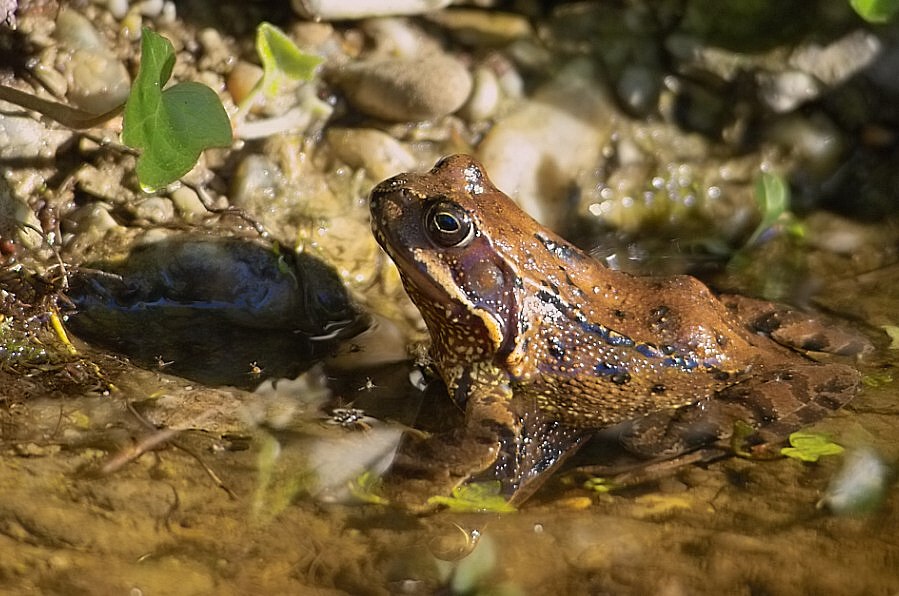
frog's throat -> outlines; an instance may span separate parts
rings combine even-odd
[[[474,319],[480,322],[483,326],[481,339],[489,345],[485,352],[496,354],[505,344],[508,331],[506,321],[498,315],[478,305],[459,288],[451,272],[446,268],[420,258],[423,251],[416,250],[412,252],[413,263],[408,267],[400,267],[401,277],[407,292],[422,312],[441,309],[441,315],[436,315],[433,321],[426,321],[429,325],[443,323],[447,325],[471,325]],[[479,330],[471,328],[472,335],[477,335]]]

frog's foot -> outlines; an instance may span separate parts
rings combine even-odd
[[[874,350],[872,342],[860,332],[846,327],[839,322],[830,320],[822,316],[814,316],[781,304],[762,301],[736,295],[725,295],[720,298],[726,306],[753,331],[767,335],[781,345],[804,352],[821,352],[849,356],[866,354]]]
[[[404,435],[390,468],[382,480],[381,495],[393,505],[415,512],[426,512],[436,508],[427,502],[431,497],[448,495],[474,475],[490,468],[495,462],[501,443],[499,436],[482,433],[473,434],[468,427],[460,430],[425,437],[410,433]]]
[[[585,443],[591,432],[574,429],[547,418],[540,412],[535,410],[522,417],[521,430],[517,435],[504,442],[499,457],[490,469],[474,478],[473,481],[500,480],[503,493],[512,505],[518,506],[530,498],[559,467]]]
[[[560,465],[581,446],[590,432],[572,429],[546,417],[538,408],[514,408],[515,415],[511,418],[488,415],[483,411],[469,411],[466,427],[453,432],[423,438],[415,435],[405,435],[389,472],[385,477],[381,494],[392,503],[408,509],[421,512],[431,509],[427,504],[431,497],[448,495],[456,488],[468,483],[499,482],[501,494],[513,505],[519,505],[529,498]],[[504,409],[507,414],[514,410]]]

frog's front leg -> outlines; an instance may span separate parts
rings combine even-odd
[[[404,436],[390,469],[384,479],[384,494],[393,503],[419,509],[432,496],[447,495],[455,488],[481,473],[490,475],[494,469],[503,468],[506,450],[503,445],[514,444],[521,431],[521,422],[510,408],[513,393],[507,379],[487,366],[476,366],[465,373],[464,382],[456,389],[457,402],[465,409],[465,423],[460,429],[425,437],[409,433]]]
[[[465,424],[461,429],[424,438],[407,434],[385,479],[385,495],[391,502],[413,508],[420,508],[432,496],[449,494],[453,489],[467,482],[500,481],[502,494],[513,504],[521,503],[537,489],[555,468],[579,448],[588,433],[561,425],[541,411],[532,398],[516,396],[505,373],[487,362],[469,368],[455,392],[456,402],[465,407]]]
[[[491,453],[492,464],[470,477],[471,482],[499,481],[502,493],[513,504],[520,504],[536,491],[551,474],[558,467],[581,446],[591,432],[564,426],[538,406],[536,398],[523,388],[516,390],[510,386],[508,374],[501,368],[488,363],[473,366],[468,374],[471,382],[462,396],[457,393],[457,400],[466,399],[466,427],[468,435],[482,444],[489,444],[495,439]]]

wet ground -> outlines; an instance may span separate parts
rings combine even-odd
[[[256,434],[243,451],[238,437],[224,441],[219,433],[185,432],[172,444],[148,452],[102,475],[97,469],[144,442],[154,432],[139,425],[117,396],[31,401],[5,413],[4,429],[14,425],[22,440],[4,439],[0,539],[2,586],[11,593],[94,594],[139,591],[144,594],[271,593],[367,594],[496,593],[715,593],[776,594],[801,593],[888,594],[897,591],[899,509],[894,490],[874,512],[838,516],[815,507],[845,458],[826,458],[814,465],[785,459],[762,463],[735,459],[682,471],[675,477],[640,490],[598,496],[556,484],[516,514],[439,514],[418,518],[378,505],[317,504],[291,483],[298,483],[304,454],[287,440],[273,472],[266,460],[266,438]],[[889,462],[897,458],[895,391],[883,387],[866,390],[844,411],[814,428],[835,437],[849,449],[873,449]],[[224,488],[206,470],[212,469]]]
[[[187,185],[146,198],[130,175],[134,159],[97,141],[49,127],[37,144],[54,154],[10,155],[0,146],[3,212],[44,232],[36,239],[0,226],[4,318],[0,324],[0,593],[21,594],[778,594],[899,594],[899,494],[894,487],[899,451],[898,352],[883,329],[899,324],[895,190],[896,103],[885,73],[895,52],[895,31],[867,27],[843,13],[845,2],[821,2],[832,9],[818,23],[846,70],[868,68],[869,48],[882,43],[884,57],[861,81],[804,68],[802,60],[822,49],[790,28],[785,39],[758,40],[764,20],[724,33],[705,21],[694,3],[668,3],[656,14],[639,4],[605,13],[592,3],[571,3],[555,11],[511,10],[499,25],[445,17],[312,26],[284,9],[265,13],[334,62],[368,56],[380,35],[395,43],[411,31],[456,57],[481,79],[519,69],[524,90],[506,80],[497,106],[466,105],[456,117],[436,99],[422,125],[404,127],[382,123],[384,105],[346,106],[357,90],[339,81],[316,89],[336,110],[329,121],[263,141],[243,139],[231,153],[212,154]],[[406,345],[422,339],[421,325],[368,231],[366,195],[371,185],[397,170],[430,168],[437,156],[460,150],[499,154],[534,144],[566,158],[545,176],[518,181],[549,193],[529,207],[613,266],[657,273],[691,270],[719,289],[784,301],[824,313],[869,335],[878,348],[856,364],[865,376],[862,391],[849,405],[808,430],[825,434],[847,451],[809,464],[783,457],[764,462],[736,457],[682,468],[638,487],[604,492],[585,488],[582,475],[563,470],[518,512],[410,514],[366,499],[365,470],[382,471],[406,425],[455,424],[460,416],[438,388],[422,393]],[[61,284],[56,252],[69,266],[120,256],[135,244],[177,233],[259,239],[248,219],[332,267],[367,324],[373,321],[379,333],[341,343],[339,356],[320,363],[270,360],[314,348],[255,347],[244,334],[223,339],[241,344],[218,378],[190,354],[139,339],[198,333],[197,326],[135,326],[130,339],[147,352],[129,358],[74,337],[73,353],[53,328],[51,312],[72,313]],[[184,10],[179,21],[163,10],[96,3],[78,8],[106,41],[104,58],[134,67],[134,24],[143,18],[179,42],[179,77],[209,80],[235,108],[234,56],[253,67],[251,19],[227,2],[220,13]],[[21,34],[2,36],[3,47],[41,55],[29,72],[51,89],[68,61],[45,49],[55,12],[42,4],[19,3]],[[793,215],[757,213],[754,175],[773,170],[794,189]],[[739,101],[745,84],[781,90],[763,101]],[[712,51],[687,52],[695,39],[733,51],[716,62]],[[783,83],[813,73],[818,97]],[[670,67],[678,84],[666,90],[636,84],[662,78]],[[267,277],[283,274],[283,259],[265,249]],[[199,196],[216,208],[240,205],[251,217],[207,212]],[[3,63],[4,81],[23,81],[25,65]],[[584,70],[582,57],[605,51],[606,68]],[[18,261],[52,283],[47,287],[13,270]],[[274,101],[254,114],[260,120],[281,115]],[[538,45],[523,43],[536,34],[521,23],[543,24]],[[545,52],[569,66],[545,69]],[[728,78],[735,62],[753,76]],[[550,122],[548,143],[533,122]],[[651,57],[664,44],[668,65]],[[327,318],[310,335],[333,331]],[[368,159],[388,146],[391,158]],[[683,21],[662,22],[683,9]],[[589,449],[576,464],[591,464]],[[586,119],[571,127],[570,113]]]

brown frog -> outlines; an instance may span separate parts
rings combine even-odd
[[[429,173],[404,173],[378,184],[371,193],[372,227],[377,240],[397,265],[408,294],[420,310],[430,334],[432,359],[454,402],[465,411],[465,427],[443,435],[409,440],[401,449],[388,484],[403,478],[405,489],[395,494],[437,494],[468,480],[500,479],[506,495],[518,503],[528,496],[555,467],[594,431],[623,423],[621,439],[628,448],[647,456],[672,456],[730,436],[736,419],[753,427],[749,445],[778,439],[850,401],[859,386],[859,372],[843,364],[820,364],[769,339],[791,326],[802,330],[798,348],[852,352],[863,348],[851,335],[832,333],[805,315],[782,306],[735,296],[717,298],[694,277],[645,278],[611,270],[531,219],[491,183],[480,164],[469,156],[455,155],[441,160]]]

